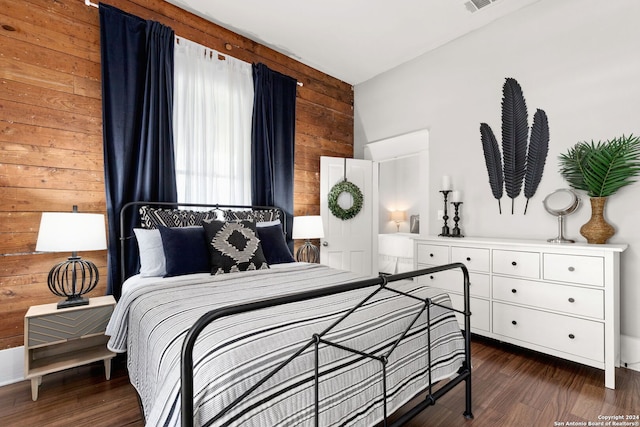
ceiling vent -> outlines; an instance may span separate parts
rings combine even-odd
[[[469,0],[464,2],[465,7],[469,12],[473,13],[499,0]]]

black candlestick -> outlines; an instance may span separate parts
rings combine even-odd
[[[442,233],[438,236],[449,237],[450,235],[450,230],[447,224],[448,217],[447,212],[447,203],[448,193],[452,192],[450,190],[440,190],[444,197],[444,213],[442,218],[444,222],[444,224],[442,228]]]
[[[461,233],[461,229],[460,229],[458,224],[460,219],[459,214],[459,206],[464,202],[452,202],[453,205],[455,210],[453,219],[455,224],[454,225],[453,231],[451,235],[451,237],[464,237]]]

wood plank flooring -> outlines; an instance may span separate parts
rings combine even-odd
[[[601,415],[640,415],[640,372],[620,368],[616,370],[616,390],[605,389],[603,371],[474,336],[472,347],[473,373],[473,420],[466,420],[462,415],[464,408],[464,387],[459,386],[413,420],[409,427],[448,427],[455,426],[484,427],[507,426],[557,426],[571,422],[598,422]],[[25,381],[0,388],[0,426],[52,426],[95,427],[144,426],[136,394],[128,379],[125,363],[121,358],[115,358],[112,379],[106,382],[102,364],[95,364],[45,376],[40,387],[39,399],[35,402],[31,401],[30,383]]]

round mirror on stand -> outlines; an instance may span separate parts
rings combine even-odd
[[[553,243],[574,243],[574,240],[566,239],[563,234],[564,232],[564,216],[568,215],[576,211],[580,203],[580,199],[574,191],[570,189],[558,189],[544,198],[543,203],[546,210],[551,214],[558,217],[558,237],[550,239],[546,241]]]

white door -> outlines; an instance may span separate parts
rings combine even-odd
[[[378,190],[378,172],[377,163],[368,160],[336,158],[322,156],[320,168],[320,212],[322,217],[325,237],[321,241],[321,249],[320,262],[334,268],[353,271],[366,276],[377,276],[377,256]],[[328,202],[328,194],[335,184],[342,182],[345,178],[359,188],[363,196],[363,205],[359,213],[351,219],[343,220],[333,215],[329,209]],[[353,205],[351,196],[347,193],[342,193],[338,199],[338,204],[344,209],[348,209]]]

